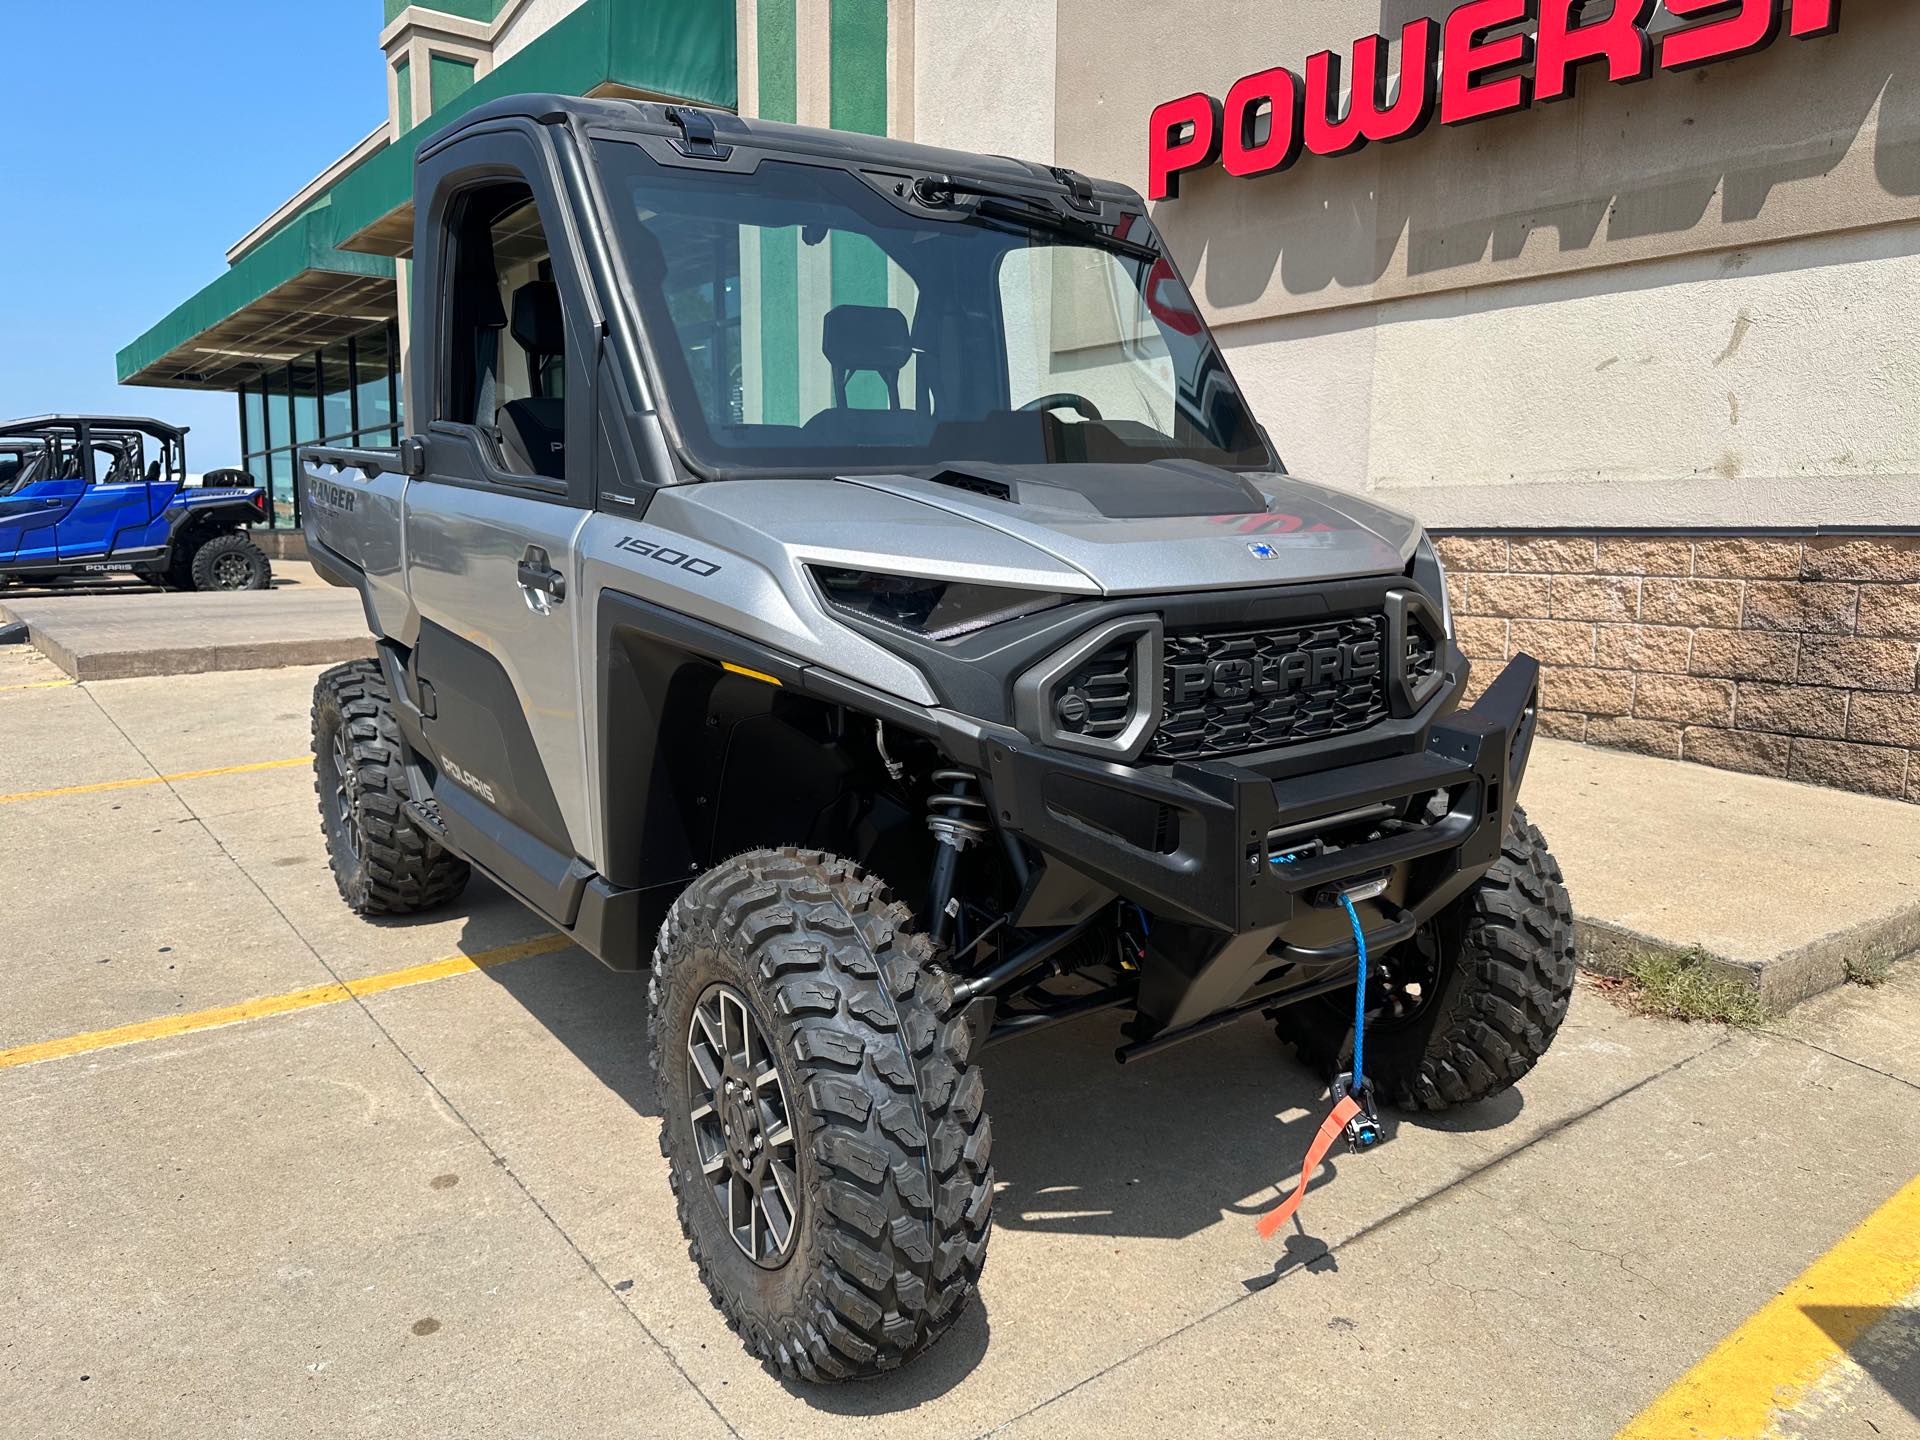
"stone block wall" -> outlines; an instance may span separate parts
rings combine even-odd
[[[1626,536],[1454,535],[1439,539],[1460,646],[1475,663],[1474,695],[1518,652],[1543,663],[1542,732],[1554,736],[1920,803],[1920,535],[1888,537],[1728,538],[1651,534]]]

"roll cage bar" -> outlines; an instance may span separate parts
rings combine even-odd
[[[183,484],[186,477],[185,437],[189,430],[147,417],[111,416],[45,415],[0,423],[0,447],[10,438],[38,439],[52,451],[51,474],[60,475],[77,461],[80,477],[91,483],[139,480],[146,472],[146,439],[155,440],[159,453],[159,479]],[[95,476],[92,456],[96,447],[112,451],[116,457],[104,475]]]

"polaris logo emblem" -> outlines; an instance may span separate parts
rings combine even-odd
[[[1373,678],[1381,673],[1382,645],[1377,638],[1333,646],[1295,650],[1284,655],[1171,665],[1168,669],[1174,704],[1183,705],[1205,700],[1236,701],[1257,697],[1277,697],[1304,688],[1315,688],[1332,681],[1345,682]]]
[[[1257,558],[1264,559],[1272,559],[1278,554],[1275,547],[1265,542],[1250,542],[1247,546],[1248,551]]]
[[[491,805],[497,804],[496,795],[492,786],[472,774],[450,759],[442,758],[442,767],[447,776]]]

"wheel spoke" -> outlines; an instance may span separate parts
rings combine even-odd
[[[707,1095],[706,1107],[711,1111],[714,1095],[722,1081],[722,1072],[710,1057],[690,1043],[688,1049],[690,1063]]]
[[[702,1005],[694,1010],[694,1020],[705,1037],[708,1045],[719,1056],[724,1058],[726,1050],[720,1031],[723,1026],[717,1017],[710,1019]],[[690,1035],[689,1046],[691,1051],[692,1040]]]
[[[736,1174],[731,1179],[729,1189],[729,1212],[732,1217],[736,1241],[750,1258],[757,1261],[761,1258],[758,1250],[755,1220],[757,1205],[753,1189],[745,1178]]]
[[[778,1253],[786,1248],[792,1229],[790,1211],[784,1203],[784,1196],[773,1195],[774,1204],[768,1205],[770,1190],[763,1187],[757,1197],[756,1208],[764,1224],[774,1252]]]
[[[769,1160],[767,1168],[774,1182],[774,1185],[789,1217],[798,1209],[794,1197],[797,1186],[797,1178],[789,1167],[776,1160]],[[781,1243],[784,1248],[784,1238]]]
[[[721,991],[719,1007],[722,1025],[723,1053],[728,1059],[740,1061],[745,1069],[747,1057],[749,1022],[744,1005],[728,991]]]

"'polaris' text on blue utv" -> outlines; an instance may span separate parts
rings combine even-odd
[[[18,579],[35,583],[107,573],[127,573],[174,590],[265,589],[271,579],[268,559],[243,528],[266,519],[266,495],[241,471],[217,471],[206,478],[215,484],[186,485],[184,430],[147,417],[45,416],[0,424],[0,587]],[[216,483],[226,478],[249,482],[233,486]],[[158,451],[157,459],[147,460],[149,441]]]

